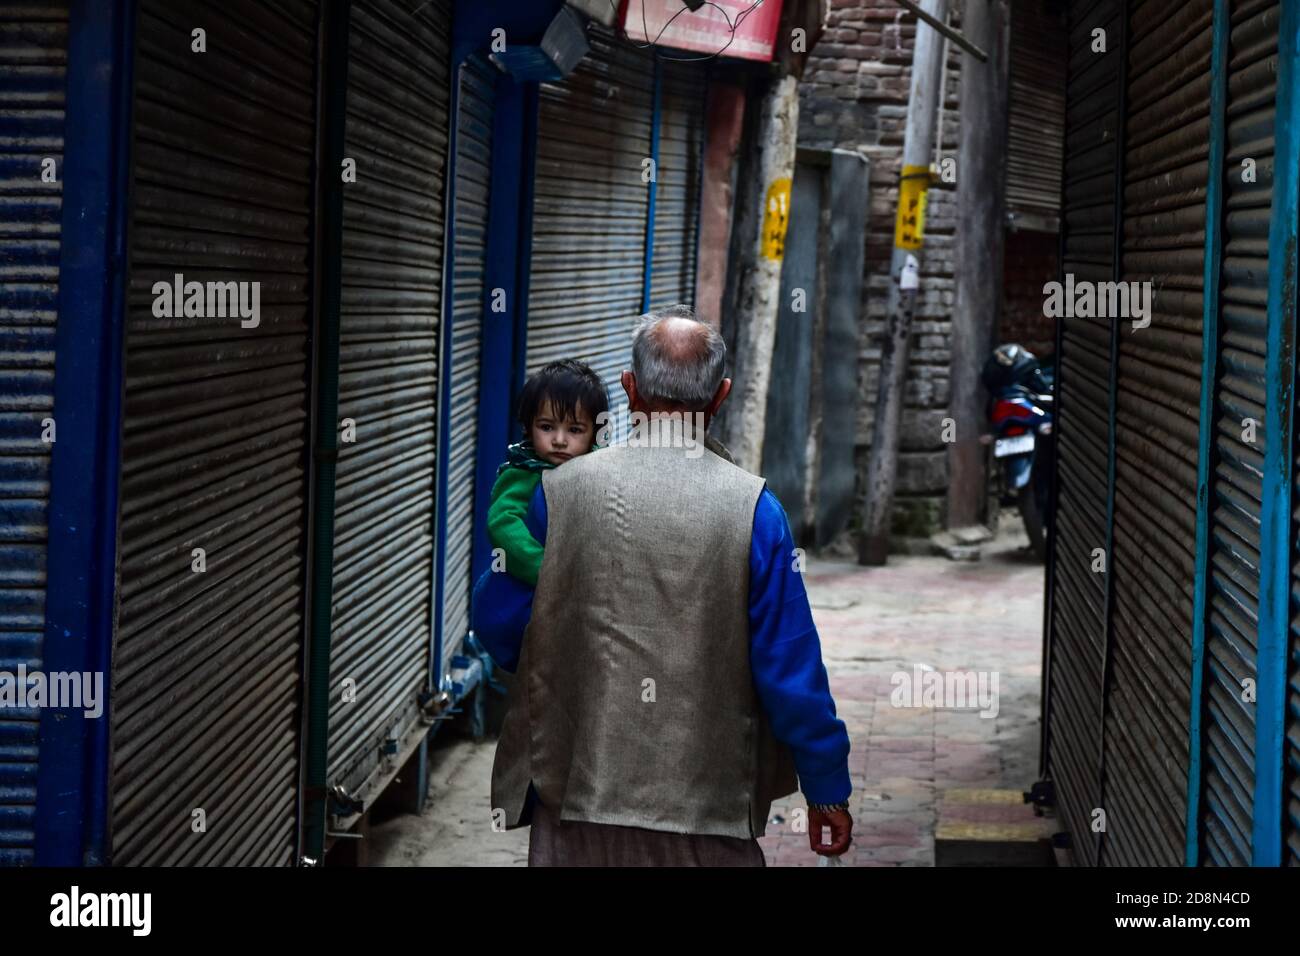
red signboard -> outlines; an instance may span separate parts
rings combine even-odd
[[[630,42],[642,44],[651,43],[705,55],[715,55],[763,61],[772,61],[783,0],[713,0],[694,12],[681,0],[627,0],[622,19],[623,29]]]

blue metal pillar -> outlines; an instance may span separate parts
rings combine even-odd
[[[526,138],[529,106],[536,106],[536,98],[528,94],[537,84],[519,84],[504,76],[498,81],[494,115],[486,284],[488,301],[485,307],[480,374],[476,460],[474,538],[471,569],[475,579],[492,564],[491,545],[487,535],[487,509],[498,466],[504,459],[506,447],[514,434],[513,409],[515,395],[517,340],[526,330],[526,308],[520,286],[527,274],[519,269],[524,233],[531,233],[531,171],[534,143]]]
[[[130,114],[135,4],[73,0],[70,9],[60,260],[54,404],[57,438],[52,447],[43,661],[46,671],[101,674],[103,713],[86,718],[84,710],[45,710],[41,713],[35,835],[38,866],[98,865],[105,861],[108,795],[109,705],[116,569],[116,530],[120,457],[123,328],[131,118]]]
[[[1213,413],[1219,340],[1220,277],[1223,237],[1223,176],[1228,47],[1230,26],[1229,0],[1215,0],[1211,65],[1210,125],[1204,246],[1202,363],[1198,444],[1197,512],[1192,645],[1191,650],[1191,705],[1189,721],[1189,763],[1185,825],[1185,865],[1197,866],[1200,858],[1199,827],[1202,781],[1205,648],[1206,643],[1211,464],[1214,429]]]
[[[657,181],[659,173],[661,120],[662,116],[662,63],[656,56],[654,63],[651,151],[653,176],[648,186],[648,198],[641,312],[645,313],[650,309],[654,246],[654,233],[656,217]]]
[[[524,94],[522,154],[518,259],[516,263],[516,295],[519,306],[515,319],[514,353],[512,362],[511,403],[512,408],[526,380],[527,350],[527,319],[531,271],[533,216],[540,106],[540,87],[536,84],[528,84]],[[522,435],[521,426],[512,425],[511,436]]]
[[[1298,172],[1300,168],[1300,75],[1300,0],[1282,0],[1280,19],[1275,134],[1274,178],[1269,233],[1269,274],[1266,343],[1266,443],[1263,466],[1261,522],[1261,595],[1258,618],[1255,771],[1253,809],[1252,864],[1262,866],[1279,866],[1282,855],[1283,787],[1288,639],[1291,613],[1290,569],[1295,551],[1292,530],[1292,480],[1295,365]]]
[[[533,160],[536,139],[537,89],[534,83],[518,84],[503,74],[497,82],[493,126],[493,148],[489,202],[487,294],[480,366],[479,429],[475,452],[475,509],[471,571],[476,576],[491,563],[490,548],[486,535],[486,510],[496,467],[504,458],[506,442],[512,437],[511,416],[514,399],[522,382],[533,190]],[[460,68],[471,55],[489,52],[501,29],[507,44],[537,43],[562,4],[557,0],[540,0],[526,5],[507,0],[455,0],[453,8],[449,145],[445,201],[446,216],[440,345],[444,371],[439,382],[434,574],[429,685],[436,690],[444,668],[442,614],[446,588],[444,558],[447,552],[447,458],[450,436],[450,367],[454,282],[456,164]],[[492,290],[500,288],[505,293],[505,313],[491,312]]]

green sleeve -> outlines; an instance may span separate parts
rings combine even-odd
[[[505,568],[513,577],[532,586],[536,585],[544,552],[543,547],[532,537],[525,523],[525,517],[535,489],[541,478],[541,472],[517,468],[508,468],[498,476],[493,488],[488,513],[488,534],[493,548],[501,548],[505,554]]]

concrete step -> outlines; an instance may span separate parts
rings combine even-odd
[[[929,538],[929,545],[933,553],[946,557],[953,561],[979,561],[982,556],[981,549],[977,544],[964,543],[951,532],[944,531],[936,533]]]
[[[950,532],[959,544],[971,546],[982,544],[992,540],[996,536],[989,528],[983,525],[974,525],[952,529]]]
[[[1056,865],[1051,843],[1051,835],[1057,828],[1052,818],[1036,815],[1033,805],[1025,803],[1020,790],[952,789],[942,792],[935,835],[935,866],[1035,867]]]

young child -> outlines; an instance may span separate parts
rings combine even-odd
[[[589,451],[594,447],[598,420],[609,411],[606,388],[592,368],[579,361],[568,359],[547,364],[526,382],[519,399],[518,418],[525,431],[525,441],[508,447],[507,460],[499,468],[488,510],[488,534],[493,547],[504,550],[506,572],[531,587],[536,585],[544,548],[531,536],[524,519],[542,473]]]

